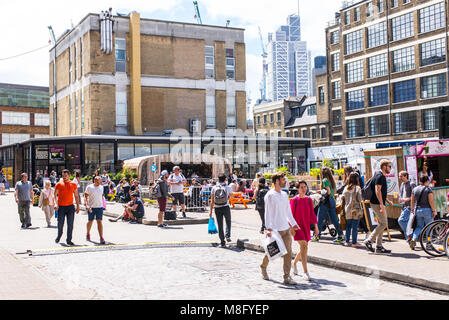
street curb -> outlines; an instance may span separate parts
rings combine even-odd
[[[307,259],[310,263],[330,268],[353,273],[383,280],[398,282],[408,285],[439,292],[445,294],[449,294],[449,284],[432,281],[391,272],[375,268],[356,265],[323,258],[309,255]],[[262,246],[243,240],[237,239],[237,247],[243,249],[260,252],[265,252]],[[293,257],[297,254],[294,251]]]

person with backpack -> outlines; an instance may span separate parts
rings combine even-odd
[[[322,227],[323,223],[328,216],[337,231],[338,229],[338,234],[337,238],[333,240],[335,243],[339,243],[344,242],[343,231],[339,230],[339,221],[337,217],[336,210],[336,203],[334,198],[334,194],[336,190],[336,185],[332,173],[331,169],[327,167],[323,167],[321,170],[321,186],[317,193],[325,192],[324,198],[319,207],[318,214],[318,229],[320,233],[313,238],[312,241],[319,241],[321,234]]]
[[[347,222],[346,226],[345,239],[345,246],[351,246],[350,240],[352,234],[352,247],[357,248],[361,246],[357,242],[359,223],[361,218],[363,214],[362,207],[362,198],[361,189],[359,185],[359,177],[356,172],[352,172],[349,176],[348,180],[347,185],[344,189],[342,196],[345,202],[345,217]]]
[[[380,162],[380,171],[376,172],[372,178],[367,182],[362,192],[363,200],[370,200],[370,206],[376,215],[379,223],[369,237],[363,242],[369,251],[376,253],[391,253],[391,251],[384,248],[382,244],[382,240],[384,231],[387,227],[388,221],[386,209],[386,203],[393,205],[391,201],[387,199],[387,184],[386,175],[390,174],[392,166],[391,162],[387,159],[382,159]],[[376,240],[376,249],[374,249],[372,245],[374,240]]]
[[[314,224],[314,232],[316,236],[319,232],[317,222],[317,218],[314,212],[313,202],[311,198],[306,195],[308,187],[306,181],[302,180],[297,182],[295,186],[298,191],[298,195],[291,199],[290,204],[293,216],[299,227],[294,236],[294,240],[298,242],[300,249],[295,258],[293,264],[293,274],[298,276],[297,264],[300,260],[302,263],[304,273],[303,278],[311,282],[311,278],[308,272],[307,265],[308,242],[311,240],[310,231],[310,226]]]
[[[407,171],[401,171],[399,174],[399,179],[402,183],[400,188],[399,199],[399,203],[403,206],[401,214],[398,220],[398,223],[404,234],[404,237],[409,244],[412,236],[407,234],[407,227],[411,212],[410,208],[411,202],[411,197],[413,189],[417,186],[409,180],[409,175]]]
[[[226,183],[226,175],[222,174],[218,177],[219,183],[211,189],[211,195],[210,212],[209,216],[211,219],[212,215],[213,209],[215,209],[215,215],[218,227],[220,242],[222,248],[226,247],[225,236],[227,242],[231,242],[231,213],[230,209],[229,200],[232,194],[232,190]],[[224,233],[223,228],[223,217],[226,222],[226,233]]]
[[[170,188],[170,192],[174,199],[173,204],[173,209],[176,213],[177,209],[178,203],[181,207],[182,214],[184,218],[186,218],[185,209],[185,205],[184,186],[186,179],[182,173],[179,166],[175,166],[173,169],[173,173],[169,176],[168,181]]]
[[[264,198],[267,193],[268,193],[269,189],[269,188],[266,184],[266,179],[263,177],[258,179],[258,183],[257,184],[258,186],[254,194],[254,198],[256,201],[256,209],[258,212],[260,216],[262,222],[262,226],[260,232],[262,235],[266,229],[265,224],[265,205]]]
[[[436,215],[433,192],[431,188],[429,187],[430,183],[430,178],[426,175],[421,175],[419,178],[420,185],[414,189],[413,189],[411,197],[411,214],[416,214],[416,227],[413,232],[411,240],[409,244],[411,249],[414,250],[417,240],[424,226],[432,222]]]
[[[163,228],[167,226],[164,222],[163,224],[163,218],[165,210],[166,210],[167,200],[169,196],[168,189],[168,185],[167,181],[168,177],[168,171],[164,170],[163,172],[162,170],[161,176],[157,181],[155,186],[153,187],[152,192],[152,196],[157,199],[158,205],[159,205],[158,222],[158,227]]]

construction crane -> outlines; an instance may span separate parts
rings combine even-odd
[[[260,26],[258,27],[259,31],[260,38],[262,50],[263,66],[263,78],[260,84],[261,99],[262,101],[266,100],[266,78],[268,70],[267,59],[268,55],[266,51],[265,45],[263,39],[262,32]]]
[[[195,16],[194,16],[198,23],[198,24],[202,24],[202,21],[199,9],[198,3],[197,1],[193,1],[194,6],[195,10]]]

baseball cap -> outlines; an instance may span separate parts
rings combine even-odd
[[[161,177],[165,177],[163,176],[168,175],[168,171],[166,170],[165,170],[161,172]]]

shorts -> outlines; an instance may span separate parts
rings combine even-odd
[[[91,208],[91,210],[92,211],[88,212],[88,221],[98,220],[102,220],[103,218],[103,208]]]
[[[132,212],[133,216],[137,219],[139,219],[143,218],[144,214],[139,212],[135,210],[132,210]]]
[[[174,197],[173,204],[174,205],[183,205],[185,202],[185,198],[183,193],[172,193],[173,199]]]
[[[159,207],[159,211],[161,212],[165,212],[167,203],[167,198],[163,197],[159,198],[157,200]]]

